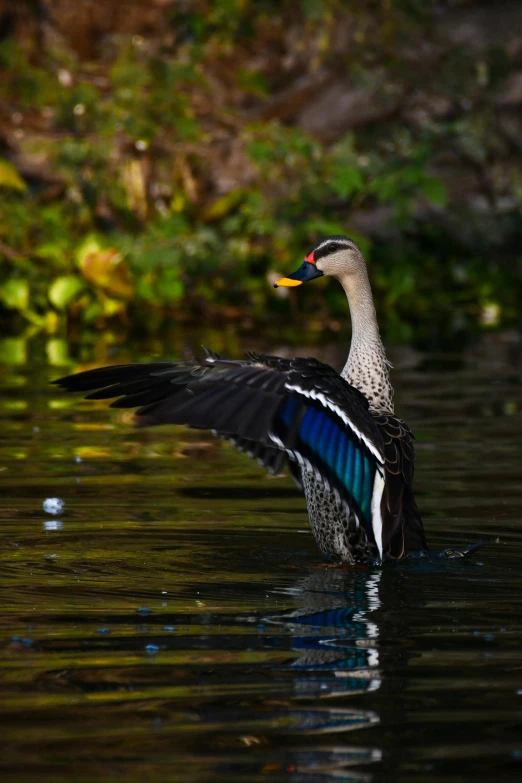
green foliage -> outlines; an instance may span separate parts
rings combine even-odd
[[[26,184],[14,166],[7,160],[0,158],[0,190],[9,190],[24,193],[26,190]]]
[[[273,0],[201,0],[187,13],[168,8],[165,19],[178,36],[176,46],[120,37],[96,62],[82,63],[60,43],[42,53],[8,39],[0,43],[0,98],[25,125],[14,153],[0,157],[0,316],[16,331],[27,325],[53,333],[73,324],[89,326],[113,319],[130,320],[144,330],[159,330],[167,317],[196,318],[216,312],[266,320],[269,313],[289,313],[288,300],[273,294],[270,273],[288,271],[318,235],[349,232],[360,244],[371,264],[381,320],[391,337],[410,340],[418,335],[417,323],[429,334],[436,322],[443,329],[479,327],[485,307],[498,307],[498,322],[512,323],[517,312],[514,291],[521,273],[516,263],[496,264],[482,233],[449,242],[445,231],[419,217],[419,205],[431,205],[441,214],[450,212],[447,187],[432,171],[433,156],[441,138],[452,138],[463,154],[478,164],[488,159],[494,119],[485,112],[417,129],[391,122],[370,130],[354,131],[328,145],[288,123],[273,119],[261,120],[248,108],[268,101],[279,75],[252,66],[243,52],[285,31],[285,23],[299,15],[304,45],[311,50],[311,72],[330,62],[337,20],[348,11],[340,0],[277,3]],[[355,32],[351,60],[341,63],[356,83],[375,89],[373,69],[381,57],[389,78],[417,90],[418,77],[399,53],[428,22],[432,2],[399,0],[383,3],[361,0],[351,8]],[[316,287],[291,301],[326,323],[346,312],[338,286]],[[459,49],[442,63],[438,77],[442,92],[461,95],[464,81],[477,79],[477,66]],[[351,225],[353,213],[382,207],[388,211],[391,241],[362,237]],[[228,144],[238,153],[241,178],[217,186],[211,174]],[[482,81],[502,79],[508,71],[504,55],[496,48],[480,70]],[[36,160],[45,174],[27,176],[16,160]],[[229,103],[216,97],[217,72],[230,93]],[[522,189],[515,171],[511,188],[520,202]],[[504,226],[504,236],[512,236],[512,227]]]
[[[27,280],[13,277],[5,281],[0,291],[0,296],[6,307],[24,312],[28,310],[29,302],[29,286]]]
[[[50,285],[48,293],[49,300],[53,306],[59,310],[66,310],[68,306],[78,295],[84,287],[84,283],[80,277],[73,275],[64,275],[55,279]]]

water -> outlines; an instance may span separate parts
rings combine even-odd
[[[86,781],[324,781],[519,781],[522,773],[522,412],[520,367],[495,354],[495,363],[480,357],[413,357],[394,373],[397,407],[417,433],[417,494],[431,545],[440,549],[499,535],[500,539],[467,561],[405,562],[379,569],[323,568],[307,524],[303,500],[288,477],[268,478],[255,464],[204,433],[171,428],[133,431],[128,413],[64,396],[46,384],[61,371],[37,361],[0,367],[0,487],[2,612],[0,619],[0,712],[2,747],[0,770],[3,781]],[[130,357],[116,350],[113,363]]]

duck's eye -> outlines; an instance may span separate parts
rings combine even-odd
[[[330,243],[328,246],[328,252],[331,253],[336,252],[339,248],[339,246],[335,243]]]

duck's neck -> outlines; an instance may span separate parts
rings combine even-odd
[[[352,323],[352,336],[350,352],[347,362],[342,372],[342,376],[365,395],[369,402],[371,410],[393,412],[393,390],[389,380],[389,366],[380,336],[372,294],[366,267],[340,279],[348,299]]]

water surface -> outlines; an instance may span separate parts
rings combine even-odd
[[[58,393],[47,380],[85,365],[49,366],[43,360],[44,350],[35,349],[30,361],[0,367],[0,488],[2,613],[0,619],[0,713],[2,745],[0,768],[4,780],[31,781],[296,781],[516,781],[522,776],[522,413],[520,368],[497,357],[495,363],[474,357],[414,357],[394,372],[397,407],[417,434],[417,494],[432,547],[452,547],[497,535],[501,539],[468,561],[406,562],[381,568],[323,568],[308,526],[304,502],[289,477],[267,477],[255,463],[204,433],[174,428],[132,430],[129,413]],[[137,352],[114,350],[112,362],[139,358]],[[339,363],[342,359],[327,351],[328,360]]]

